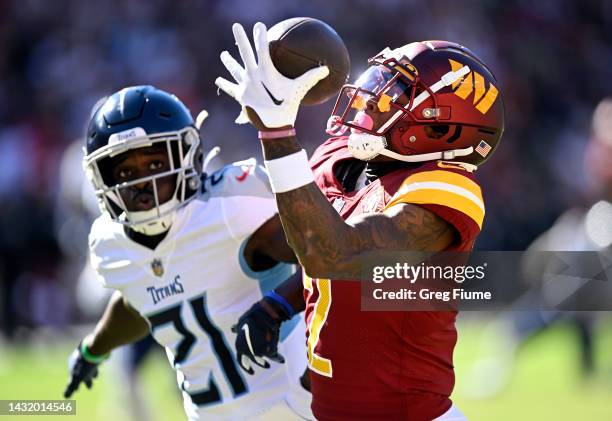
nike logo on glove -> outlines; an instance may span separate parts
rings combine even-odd
[[[254,359],[254,362],[260,366],[266,369],[270,367],[269,363],[266,361],[261,357],[255,355],[254,348],[253,348],[250,336],[250,332],[248,324],[244,324],[241,329],[245,332],[245,336],[247,344],[247,345]]]
[[[262,81],[262,86],[263,86],[268,95],[276,106],[280,105],[285,101],[276,99],[263,82]]]
[[[250,330],[248,324],[244,324],[241,329],[245,332],[245,336],[248,347],[252,355],[256,355],[255,354],[251,341],[250,336]]]

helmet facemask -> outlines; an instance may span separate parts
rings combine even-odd
[[[194,127],[187,127],[179,131],[147,135],[142,128],[133,128],[126,137],[119,133],[109,140],[109,144],[97,150],[84,158],[85,170],[95,189],[101,209],[109,214],[113,220],[131,228],[146,235],[155,235],[163,233],[170,228],[177,210],[196,197],[195,192],[200,188],[201,160],[201,150],[199,134]],[[129,151],[156,146],[167,154],[170,168],[166,171],[116,184],[110,174],[111,159]],[[155,203],[151,209],[139,211],[129,211],[122,195],[130,193],[134,186],[150,182]],[[160,203],[158,186],[166,177],[175,177],[175,187],[170,199]]]
[[[455,152],[466,154],[471,153],[472,149],[461,151],[446,151],[438,153],[415,155],[402,155],[388,149],[391,133],[399,121],[403,121],[410,125],[435,125],[446,110],[439,108],[435,92],[452,84],[470,71],[468,66],[444,74],[440,80],[429,86],[422,82],[416,69],[407,58],[399,55],[393,50],[385,49],[380,54],[369,60],[370,67],[358,78],[354,85],[346,85],[342,88],[327,126],[327,133],[336,136],[343,135],[350,129],[348,148],[355,157],[362,160],[369,160],[381,155],[408,162],[418,162],[436,159],[451,159],[455,156],[462,156]],[[432,105],[424,110],[422,119],[413,110],[429,98]]]
[[[344,85],[333,112],[334,116],[338,118],[337,122],[354,131],[380,136],[386,134],[390,125],[396,120],[390,121],[398,113],[408,113],[409,105],[414,101],[415,89],[419,83],[417,74],[409,67],[403,64],[397,64],[390,59],[380,63],[375,59],[371,59],[369,68],[357,79],[353,85]],[[367,110],[377,113],[377,127],[373,127],[370,116],[365,114]],[[339,110],[344,110],[341,114],[337,114]],[[396,69],[401,67],[402,73]]]

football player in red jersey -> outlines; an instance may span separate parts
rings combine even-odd
[[[308,353],[313,395],[312,411],[319,420],[461,420],[465,418],[449,399],[454,383],[452,356],[457,337],[454,312],[361,312],[359,280],[363,253],[373,251],[470,251],[481,228],[485,212],[480,188],[473,172],[492,155],[503,133],[504,111],[498,84],[486,65],[469,50],[455,43],[440,41],[415,42],[393,50],[388,48],[369,60],[369,67],[354,84],[343,87],[327,129],[335,135],[318,148],[309,162],[296,137],[293,126],[300,102],[307,91],[329,73],[325,66],[318,67],[293,80],[280,75],[270,60],[265,26],[259,22],[253,29],[257,58],[241,25],[234,24],[233,30],[244,67],[224,51],[220,57],[237,83],[218,78],[215,84],[240,103],[245,115],[258,130],[286,236],[304,268],[308,333]]]

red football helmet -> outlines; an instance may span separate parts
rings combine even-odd
[[[357,80],[354,85],[343,86],[328,123],[327,132],[332,135],[342,135],[350,128],[348,147],[356,158],[366,160],[382,155],[407,162],[420,162],[440,159],[458,161],[478,166],[491,156],[499,143],[504,127],[504,107],[497,81],[483,62],[467,48],[455,43],[443,41],[425,41],[411,43],[393,50],[387,48],[368,61],[370,66]]]

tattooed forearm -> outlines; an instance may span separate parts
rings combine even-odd
[[[288,241],[308,275],[321,278],[352,279],[359,278],[363,253],[380,250],[409,251],[426,251],[433,252],[445,249],[454,239],[454,231],[447,223],[422,207],[405,204],[395,205],[385,213],[369,215],[344,222],[314,183],[299,188],[276,196],[279,212]],[[278,158],[295,152],[301,149],[295,137],[263,142],[264,156],[266,160]]]
[[[342,243],[346,241],[334,237],[334,233],[346,235],[346,231],[352,229],[342,219],[329,203],[322,193],[313,182],[303,187],[276,195],[279,212],[285,233],[289,244],[293,249],[300,262],[310,276],[319,276],[319,267],[326,267],[327,263],[339,260],[342,255],[349,252],[345,248],[351,245]],[[272,141],[262,141],[263,153],[266,160],[275,159],[302,150],[295,137],[281,139],[276,139]]]
[[[350,226],[345,223],[325,198],[316,185],[313,183],[307,186],[285,193],[276,196],[280,214],[288,241],[308,275],[315,277],[332,277],[330,270],[335,269],[334,265],[342,263],[346,256],[354,254],[357,250],[355,242],[349,239],[353,230]]]

